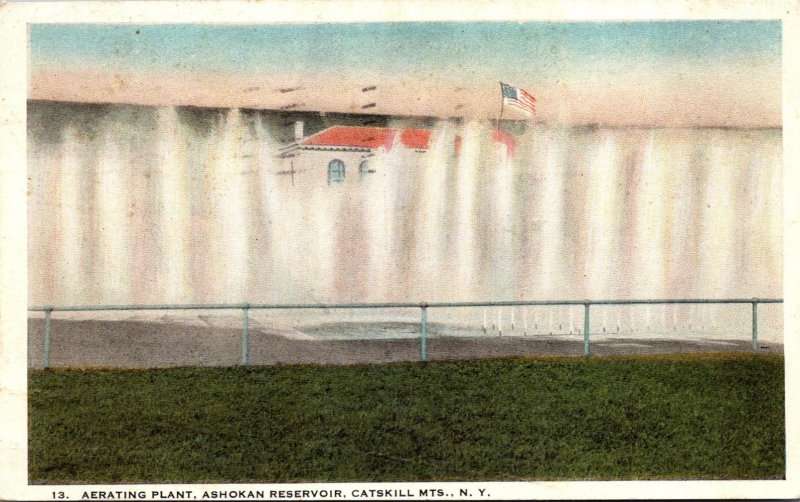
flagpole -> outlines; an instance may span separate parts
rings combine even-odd
[[[500,129],[500,121],[501,121],[504,109],[504,103],[505,99],[504,95],[502,91],[503,87],[503,83],[501,82],[500,81],[501,89],[501,107],[499,117],[498,116],[497,129],[496,129],[499,133]]]

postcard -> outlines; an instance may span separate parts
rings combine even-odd
[[[2,71],[0,305],[3,408],[9,410],[2,431],[2,499],[89,500],[447,500],[593,498],[797,498],[795,359],[795,174],[797,5],[778,1],[730,7],[723,2],[626,4],[487,2],[372,2],[295,0],[286,2],[78,2],[0,5],[0,20],[9,54]]]

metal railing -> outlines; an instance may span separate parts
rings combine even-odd
[[[243,303],[239,304],[182,304],[136,305],[70,306],[36,306],[27,308],[32,312],[44,312],[45,316],[43,358],[44,368],[48,368],[50,361],[51,312],[163,310],[241,310],[243,314],[241,365],[249,365],[249,311],[253,309],[266,310],[321,309],[371,309],[394,308],[420,308],[420,361],[427,361],[427,309],[433,308],[496,307],[531,306],[584,306],[583,356],[590,356],[590,307],[594,306],[704,304],[750,304],[752,308],[752,345],[754,350],[759,350],[758,333],[758,304],[767,304],[783,303],[783,299],[767,298],[755,298],[745,299],[659,299],[611,300],[507,301],[474,302],[366,303],[358,303],[270,304]]]

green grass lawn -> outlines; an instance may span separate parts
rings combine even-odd
[[[785,477],[783,357],[756,354],[652,357],[516,359],[338,367],[296,366],[138,370],[61,370],[31,371],[29,385],[30,479],[32,483],[113,482],[231,482],[451,480],[664,479],[674,478],[769,479]]]

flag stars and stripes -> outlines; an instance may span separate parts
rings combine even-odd
[[[501,90],[504,104],[515,106],[530,114],[536,113],[536,98],[524,89],[512,86],[501,82]]]

